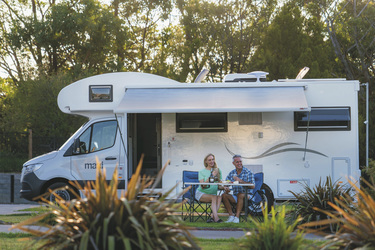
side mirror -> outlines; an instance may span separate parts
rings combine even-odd
[[[80,143],[81,145],[80,140],[79,138],[76,138],[73,143],[72,150],[73,148],[72,153],[75,154],[80,154]]]

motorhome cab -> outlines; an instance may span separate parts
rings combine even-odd
[[[31,199],[43,193],[49,188],[56,188],[72,180],[95,180],[97,158],[110,178],[117,165],[119,169],[120,188],[125,188],[135,169],[142,152],[145,156],[142,173],[153,177],[169,159],[170,160],[159,187],[161,192],[169,189],[182,179],[182,170],[200,171],[203,167],[203,159],[209,153],[213,153],[224,177],[233,169],[232,154],[242,154],[244,166],[255,172],[264,172],[264,187],[269,202],[293,198],[290,190],[298,192],[302,188],[301,181],[312,187],[327,176],[331,176],[334,181],[347,182],[347,176],[359,179],[358,126],[358,108],[357,97],[360,82],[343,79],[311,79],[266,81],[266,72],[227,75],[223,83],[183,83],[151,74],[126,72],[98,75],[75,82],[62,89],[58,96],[58,106],[64,113],[84,116],[90,118],[59,150],[33,159],[23,165],[21,197]],[[177,185],[175,195],[181,191],[181,185]],[[69,200],[69,192],[63,196]]]

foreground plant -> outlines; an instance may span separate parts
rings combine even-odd
[[[151,195],[165,168],[159,173],[153,186],[147,178],[140,178],[140,172],[142,164],[142,158],[136,171],[129,183],[126,193],[119,198],[117,187],[118,182],[116,169],[110,183],[106,181],[105,168],[102,172],[100,165],[97,169],[96,182],[90,182],[83,188],[77,183],[70,183],[78,190],[82,190],[86,198],[81,200],[76,193],[77,200],[65,201],[55,193],[56,204],[43,199],[52,208],[50,212],[18,224],[13,227],[26,231],[36,236],[36,240],[43,243],[40,248],[67,249],[181,249],[185,247],[197,247],[191,237],[186,227],[180,224],[180,218],[173,215],[174,209],[174,201],[169,201],[165,198],[173,191],[173,187],[159,199],[153,199]],[[40,222],[51,213],[55,214],[55,226]],[[47,231],[31,229],[28,225],[42,225]],[[144,194],[144,189],[151,187],[151,194]]]
[[[246,238],[241,241],[241,246],[250,249],[272,250],[277,249],[282,249],[289,250],[298,249],[302,245],[304,238],[302,231],[297,230],[296,234],[293,238],[291,234],[292,234],[296,228],[298,220],[294,221],[290,226],[285,221],[285,206],[282,206],[282,210],[276,213],[274,207],[271,208],[271,218],[268,217],[268,214],[264,211],[268,211],[267,208],[263,208],[263,214],[264,220],[262,222],[250,217],[249,218],[254,225],[254,229],[246,234]]]
[[[355,191],[355,202],[350,206],[342,199],[335,199],[336,204],[331,202],[328,203],[334,210],[336,212],[326,211],[316,208],[316,210],[326,215],[329,219],[321,221],[312,222],[301,225],[301,228],[313,232],[318,232],[314,227],[328,225],[333,223],[340,224],[340,228],[337,233],[328,237],[331,241],[326,247],[334,245],[347,249],[363,248],[368,249],[375,249],[375,203],[374,198],[370,195],[368,191],[360,189],[354,182],[348,181]],[[367,186],[374,192],[375,188],[374,186],[365,181]],[[351,199],[349,196],[347,199]]]
[[[325,183],[320,179],[319,183],[312,188],[310,188],[307,183],[303,183],[303,188],[301,192],[297,193],[290,191],[300,203],[296,203],[295,208],[290,214],[291,220],[294,221],[299,215],[301,218],[301,223],[305,223],[307,222],[326,219],[327,215],[320,211],[335,211],[328,203],[335,203],[337,198],[338,200],[349,195],[352,189],[348,187],[342,185],[337,181],[332,183],[331,177],[327,176]],[[350,199],[346,199],[345,201],[348,205],[352,202]],[[316,210],[315,208],[319,208],[321,210]]]

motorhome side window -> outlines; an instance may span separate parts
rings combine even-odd
[[[312,108],[310,114],[307,112],[294,112],[294,131],[306,131],[308,127],[308,131],[347,131],[351,130],[351,120],[350,107],[327,107],[323,108]]]
[[[90,85],[89,88],[89,102],[112,102],[113,100],[113,86],[111,85],[104,85],[98,86],[94,85]]]
[[[227,113],[176,113],[176,132],[227,132]]]
[[[80,153],[83,154],[105,149],[112,147],[115,143],[117,127],[117,121],[106,121],[104,122],[99,122],[93,124],[83,132],[79,138],[80,142]]]

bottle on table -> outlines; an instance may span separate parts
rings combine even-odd
[[[209,182],[212,183],[214,183],[215,179],[213,175],[213,169],[211,169],[211,173],[209,178]]]

